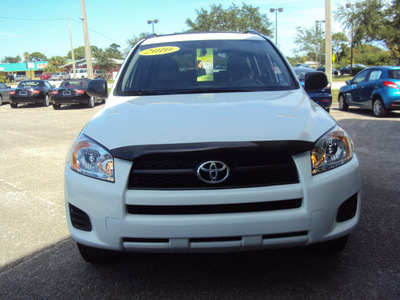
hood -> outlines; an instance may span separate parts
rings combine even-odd
[[[85,129],[85,134],[111,150],[120,147],[140,145],[215,142],[266,141],[279,141],[288,140],[313,142],[336,124],[335,120],[319,106],[309,99],[302,89],[292,91],[254,92],[220,93],[210,94],[190,94],[153,96],[121,97],[110,96],[104,109],[94,116]]]

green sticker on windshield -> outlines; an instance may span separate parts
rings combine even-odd
[[[214,79],[213,62],[213,48],[204,48],[202,49],[197,49],[197,81],[213,81]]]

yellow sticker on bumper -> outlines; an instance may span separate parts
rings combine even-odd
[[[170,46],[168,47],[159,47],[147,49],[140,52],[138,53],[141,55],[145,55],[149,56],[150,55],[159,55],[171,53],[181,50],[180,49],[179,47]]]

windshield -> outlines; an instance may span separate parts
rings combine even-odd
[[[207,41],[189,41],[147,45],[140,45],[128,62],[123,71],[116,90],[116,95],[150,95],[161,94],[223,92],[240,91],[285,90],[297,88],[297,84],[281,57],[267,41],[253,40],[211,40]]]

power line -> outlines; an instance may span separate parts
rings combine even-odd
[[[44,18],[36,19],[32,19],[18,18],[2,17],[0,15],[0,19],[5,19],[9,20],[22,21],[53,21],[68,20],[68,18],[58,18],[42,19]]]
[[[107,36],[108,35],[105,35],[89,27],[88,28],[89,30],[96,33],[101,36],[108,39],[118,43],[124,43],[120,41],[119,41]],[[81,25],[81,22],[76,19],[72,18],[72,22],[73,21]]]

